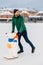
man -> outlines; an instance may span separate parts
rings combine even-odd
[[[20,15],[20,13],[18,9],[14,9],[14,16],[12,18],[12,33],[13,33],[15,29],[15,25],[18,31],[17,36],[18,34],[18,44],[20,49],[21,50],[17,52],[19,53],[17,54],[22,53],[24,52],[23,47],[20,41],[21,40],[21,36],[23,36],[26,42],[31,46],[32,50],[31,52],[34,53],[35,48],[31,41],[28,39],[27,35],[27,31],[26,27],[24,23],[24,17]]]

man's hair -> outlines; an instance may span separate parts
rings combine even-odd
[[[18,11],[20,11],[18,9],[14,9],[14,14]]]

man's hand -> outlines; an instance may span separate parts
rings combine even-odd
[[[11,32],[14,33],[14,31]]]
[[[20,36],[22,34],[19,32],[17,32],[17,35]]]

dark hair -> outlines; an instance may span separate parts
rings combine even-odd
[[[18,9],[14,9],[14,14],[18,11],[20,11]]]

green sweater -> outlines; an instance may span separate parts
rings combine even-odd
[[[15,29],[15,25],[19,33],[20,31],[20,33],[23,32],[25,29],[26,31],[26,28],[24,22],[24,17],[20,15],[17,17],[13,16],[12,19],[12,31],[13,33]]]

